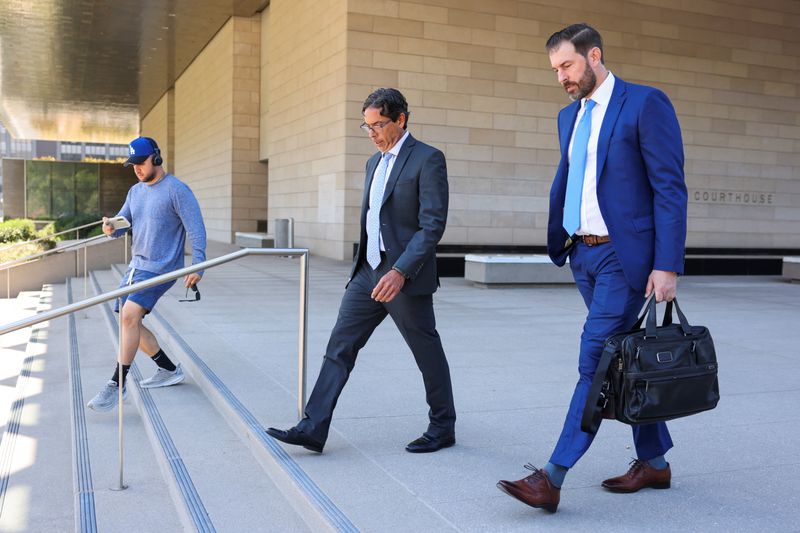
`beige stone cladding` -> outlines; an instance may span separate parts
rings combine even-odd
[[[266,218],[267,173],[265,165],[259,162],[258,151],[259,128],[260,20],[258,16],[250,18],[233,17],[227,22],[175,82],[174,170],[177,176],[192,187],[202,208],[209,238],[232,243],[234,231],[255,231],[257,220]]]
[[[606,64],[619,78],[664,89],[676,107],[684,135],[689,196],[689,247],[800,247],[800,31],[800,7],[795,0],[769,0],[755,5],[744,0],[682,2],[674,5],[655,0],[587,1],[529,0],[272,0],[261,18],[259,157],[269,161],[269,218],[296,218],[296,243],[328,257],[349,258],[358,235],[359,213],[364,183],[364,162],[375,149],[359,129],[362,100],[378,86],[395,86],[405,93],[410,105],[410,131],[419,139],[444,150],[450,177],[450,213],[443,243],[463,244],[540,245],[545,244],[549,189],[559,156],[555,116],[569,101],[552,72],[543,45],[550,34],[570,23],[586,20],[604,35]],[[231,142],[232,132],[214,126],[219,120],[198,116],[185,119],[198,139],[175,138],[180,162],[185,160],[180,147]],[[206,112],[215,117],[229,108],[222,100],[220,81],[208,79],[221,35],[201,54],[204,91],[216,91]],[[198,164],[211,176],[214,159]],[[207,202],[223,201],[224,194],[208,194]],[[199,72],[190,85],[202,84]],[[181,111],[179,90],[175,107]]]
[[[362,99],[377,86],[396,85],[408,98],[411,111],[410,129],[417,137],[446,151],[450,178],[450,214],[444,239],[447,243],[544,245],[549,187],[559,158],[555,116],[569,102],[553,75],[543,46],[548,36],[569,23],[587,21],[604,34],[606,65],[624,80],[656,86],[668,93],[677,110],[685,141],[687,183],[689,188],[689,246],[732,247],[800,247],[800,69],[800,8],[795,0],[772,0],[755,4],[743,0],[682,2],[674,5],[655,0],[596,2],[490,0],[478,2],[455,0],[351,0],[347,2],[346,188],[346,240],[357,240],[356,219],[363,181],[363,161],[373,150],[357,129]]]
[[[348,52],[353,59],[348,78],[348,152],[363,162],[352,174],[353,191],[347,204],[355,208],[360,202],[364,160],[374,149],[357,130],[363,98],[374,88],[386,85],[396,86],[406,95],[410,109],[409,130],[419,139],[443,150],[447,157],[450,191],[450,211],[443,243],[520,245],[544,243],[548,187],[553,174],[558,149],[554,118],[564,101],[558,96],[543,47],[544,24],[529,10],[529,2],[503,1],[475,2],[437,1],[424,2],[355,0],[348,3]]]
[[[174,151],[173,147],[174,137],[174,90],[170,89],[156,104],[141,120],[141,135],[153,138],[157,143],[161,152],[164,163],[164,168],[169,172],[174,172],[175,170],[172,158]]]
[[[337,258],[352,256],[352,226],[358,222],[349,210],[344,198],[350,184],[346,182],[348,160],[345,123],[346,79],[349,73],[346,38],[347,2],[339,0],[272,0],[262,16],[263,51],[262,56],[262,99],[265,103],[261,117],[261,159],[269,159],[269,219],[294,217],[296,242],[300,246],[309,247],[314,253]]]

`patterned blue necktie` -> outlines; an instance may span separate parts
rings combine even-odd
[[[584,113],[575,131],[570,158],[563,217],[563,226],[570,236],[576,233],[580,227],[581,215],[581,201],[586,165],[588,143],[591,130],[591,112],[595,104],[593,100],[586,100]]]
[[[387,168],[393,154],[387,152],[383,156],[374,175],[366,224],[367,234],[367,251],[366,256],[368,264],[374,269],[377,269],[381,261],[380,254],[380,212],[384,194],[386,181]]]

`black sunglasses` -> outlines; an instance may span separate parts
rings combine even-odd
[[[200,301],[201,297],[199,290],[196,284],[186,288],[186,293],[184,299],[179,299],[178,302],[193,302]],[[195,294],[195,298],[191,299],[188,297],[190,288]]]

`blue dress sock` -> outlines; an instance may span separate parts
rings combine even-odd
[[[667,468],[668,464],[663,454],[647,461],[646,462],[652,467],[658,470],[662,470]]]
[[[546,471],[551,482],[555,487],[560,489],[563,482],[568,471],[567,467],[556,465],[550,462],[549,462],[542,468]]]

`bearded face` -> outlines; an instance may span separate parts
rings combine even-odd
[[[570,99],[573,101],[579,100],[592,93],[595,88],[597,83],[597,79],[594,72],[587,62],[582,75],[579,80],[575,81],[569,80],[565,80],[562,84]]]
[[[576,51],[574,46],[570,41],[565,41],[548,52],[552,69],[556,73],[558,82],[564,89],[571,100],[576,101],[591,95],[598,84],[598,75],[605,71],[602,65],[601,52],[598,48],[591,49],[585,55]]]

